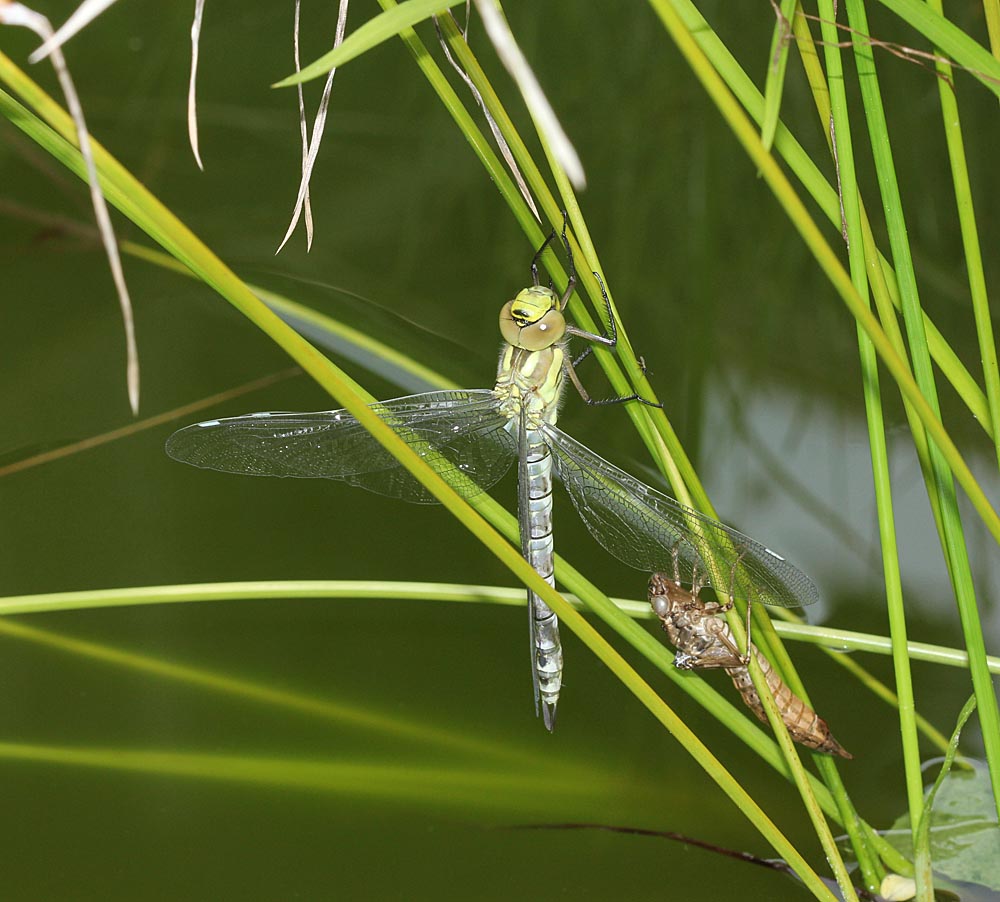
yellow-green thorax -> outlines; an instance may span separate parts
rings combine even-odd
[[[529,428],[537,427],[541,422],[555,423],[562,384],[564,353],[560,343],[565,336],[566,324],[556,295],[550,288],[534,286],[522,290],[502,308],[499,319],[500,329],[506,343],[500,358],[495,392],[501,403],[501,411],[513,420],[518,420],[523,405]]]

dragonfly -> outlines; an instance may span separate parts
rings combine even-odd
[[[703,601],[699,596],[703,584],[699,575],[694,575],[690,591],[681,582],[679,559],[674,557],[673,579],[663,572],[654,572],[649,581],[648,595],[651,605],[676,652],[674,665],[680,669],[699,669],[722,668],[727,672],[746,704],[764,724],[768,723],[763,705],[751,679],[748,666],[751,652],[755,657],[792,740],[814,750],[849,759],[853,757],[834,737],[825,721],[787,686],[768,661],[750,640],[750,604],[747,608],[748,653],[741,653],[730,628],[721,615],[734,607],[733,580],[730,580],[730,593],[728,602]]]
[[[556,233],[550,234],[531,261],[532,283],[501,308],[499,322],[503,343],[494,388],[433,391],[375,403],[371,407],[465,499],[491,489],[518,460],[518,516],[522,553],[544,580],[555,586],[552,516],[553,472],[568,492],[575,509],[595,539],[621,561],[644,572],[665,569],[676,553],[679,571],[690,576],[705,569],[704,558],[727,566],[738,560],[741,575],[767,603],[793,606],[813,600],[817,589],[804,574],[756,541],[675,501],[608,462],[555,426],[565,382],[569,381],[589,405],[635,401],[659,407],[636,394],[623,398],[591,399],[575,370],[595,346],[614,348],[617,338],[614,316],[602,283],[609,324],[608,335],[587,332],[567,322],[563,312],[577,280],[564,222],[562,237],[570,264],[567,286],[561,295],[539,283],[538,262]],[[339,480],[381,495],[416,503],[435,503],[435,497],[391,456],[347,411],[337,410],[308,413],[267,412],[201,422],[175,432],[165,444],[170,457],[198,467],[238,474]],[[550,732],[554,727],[562,683],[563,656],[556,615],[534,592],[527,591],[535,705]],[[574,360],[568,355],[567,342],[572,336],[591,342]]]

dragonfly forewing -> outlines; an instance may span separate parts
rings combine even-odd
[[[334,479],[383,495],[416,503],[436,503],[436,499],[351,415],[343,410],[308,413],[267,412],[202,422],[182,429],[170,436],[165,450],[174,459],[203,468],[245,475]],[[507,472],[517,450],[508,428],[509,420],[499,412],[495,395],[489,390],[430,392],[372,404],[371,408],[465,498],[491,488]]]
[[[673,571],[676,552],[681,579],[691,584],[697,572],[703,584],[710,583],[712,572],[723,575],[713,581],[728,590],[734,573],[734,594],[772,605],[791,607],[813,603],[819,596],[814,582],[795,566],[746,535],[685,506],[627,474],[551,424],[543,426],[545,438],[554,455],[556,472],[588,530],[606,550],[623,562],[644,572]]]

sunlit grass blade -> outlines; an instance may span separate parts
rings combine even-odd
[[[263,788],[328,793],[343,797],[419,804],[421,808],[470,809],[478,812],[488,808],[503,816],[550,816],[554,807],[592,811],[594,806],[636,789],[617,775],[593,769],[588,780],[580,780],[577,772],[537,761],[532,768],[520,765],[506,769],[463,765],[444,767],[374,762],[357,758],[306,759],[302,758],[134,749],[126,747],[58,746],[0,741],[0,759],[31,764],[57,765],[106,771],[257,786]],[[656,795],[656,790],[645,786],[645,793]]]
[[[68,635],[64,633],[38,627],[5,617],[0,617],[0,635],[34,644],[109,666],[192,687],[239,701],[287,711],[338,724],[343,727],[444,749],[450,752],[497,759],[518,759],[523,765],[526,754],[515,750],[506,742],[494,742],[409,720],[394,714],[382,713],[371,708],[268,685],[260,682],[211,669],[178,662]],[[138,597],[146,604],[150,596],[132,592],[133,604]],[[259,597],[278,597],[272,588],[268,594]],[[237,591],[236,598],[253,597]],[[109,599],[121,602],[123,596]],[[175,592],[171,600],[180,600]]]
[[[1000,0],[983,0],[983,6],[990,43],[992,51],[995,57],[1000,59]]]
[[[278,580],[203,583],[71,591],[0,597],[0,616],[73,610],[93,610],[154,604],[189,603],[281,598],[286,599],[399,600],[523,606],[526,597],[521,589],[495,586],[379,580],[293,580]],[[775,621],[774,630],[785,639],[812,644],[834,651],[848,663],[852,660],[847,653],[862,652],[884,655],[892,655],[892,639],[883,635],[798,623]],[[965,650],[910,640],[905,648],[911,660],[968,669],[968,656]],[[634,620],[652,621],[656,619],[647,600],[612,598],[613,605]],[[987,661],[991,674],[1000,675],[1000,657],[989,656]],[[577,609],[584,609],[583,603],[573,596],[565,596]]]

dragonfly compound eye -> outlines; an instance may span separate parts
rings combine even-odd
[[[667,597],[660,595],[654,595],[650,597],[650,602],[654,612],[659,618],[665,618],[671,614],[671,606]]]
[[[551,289],[541,286],[534,286],[523,290],[502,308],[499,320],[501,333],[506,341],[514,346],[534,351],[549,347],[564,338],[566,324],[558,305],[558,298]]]

